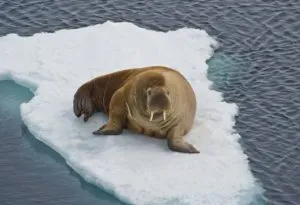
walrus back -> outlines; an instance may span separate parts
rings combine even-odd
[[[85,83],[79,87],[74,95],[73,104],[73,108],[74,114],[78,117],[84,114],[84,122],[95,112],[100,112],[109,113],[109,105],[112,97],[115,92],[133,77],[142,71],[139,69],[126,69],[97,77]]]
[[[140,72],[142,72],[137,69],[127,69],[115,72],[98,77],[93,80],[94,82],[94,88],[92,94],[92,99],[94,104],[97,108],[97,110],[107,113],[109,112],[109,106],[113,95],[118,89],[122,87],[135,76]]]

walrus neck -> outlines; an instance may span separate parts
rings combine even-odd
[[[139,101],[137,100],[137,96],[141,95],[140,94],[139,91],[139,87],[138,89],[137,85],[134,85],[133,90],[133,95],[131,96],[133,100],[134,101],[132,101],[134,105],[133,107],[137,109],[134,110],[138,110],[140,114],[140,115],[145,116],[147,115],[146,110],[146,105],[143,104],[141,100]]]
[[[132,87],[133,91],[130,98],[132,98],[127,100],[130,100],[126,102],[128,117],[140,124],[140,123],[144,124],[146,120],[150,120],[150,116],[147,111],[146,106],[141,103],[141,101],[138,101],[137,97],[139,94],[138,88],[135,86]]]

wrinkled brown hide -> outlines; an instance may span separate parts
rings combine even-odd
[[[127,69],[97,77],[85,83],[79,87],[74,96],[73,105],[74,114],[79,117],[83,114],[85,123],[92,114],[98,111],[108,114],[108,122],[92,133],[96,135],[117,135],[122,133],[123,129],[128,129],[133,131],[139,133],[158,138],[167,139],[168,146],[171,150],[184,153],[200,153],[197,149],[183,140],[184,135],[188,133],[192,127],[194,121],[196,109],[196,100],[194,92],[187,80],[177,71],[167,67],[157,66]],[[151,111],[153,115],[151,118]]]

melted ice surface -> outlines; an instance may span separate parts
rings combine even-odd
[[[30,37],[20,37],[14,34],[0,38],[0,79],[12,79],[19,83],[32,89],[35,96],[30,102],[21,104],[21,112],[22,118],[34,136],[51,147],[63,156],[68,164],[88,181],[115,195],[119,199],[131,204],[218,204],[229,205],[240,204],[255,188],[254,178],[251,174],[246,157],[237,141],[240,136],[233,131],[234,117],[237,113],[236,105],[223,102],[221,94],[210,89],[211,82],[206,77],[208,66],[206,62],[212,55],[217,42],[203,30],[184,28],[166,33],[153,31],[140,28],[130,23],[107,23],[71,30],[61,30],[54,33],[39,33]],[[166,141],[124,131],[122,135],[116,136],[95,136],[91,133],[107,121],[107,117],[100,113],[94,114],[92,118],[86,123],[74,116],[72,108],[73,94],[80,85],[93,77],[126,68],[133,67],[149,66],[150,65],[163,65],[173,67],[181,72],[189,80],[197,95],[198,107],[194,126],[191,132],[186,136],[186,140],[191,143],[202,152],[197,155],[191,155],[172,152],[167,148]]]

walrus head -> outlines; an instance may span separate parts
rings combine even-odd
[[[146,104],[147,110],[150,117],[149,116],[149,121],[151,121],[154,119],[152,118],[157,118],[158,116],[162,116],[162,117],[165,122],[167,115],[167,114],[170,108],[170,104],[169,91],[163,86],[151,86],[146,89],[146,93],[147,97]]]
[[[166,82],[165,78],[162,73],[154,71],[148,71],[140,75],[137,80],[135,86],[136,103],[137,103],[138,110],[142,116],[151,122],[154,121],[158,122],[159,121],[164,121],[167,119],[171,106],[171,100],[170,93],[167,86],[166,87]]]

